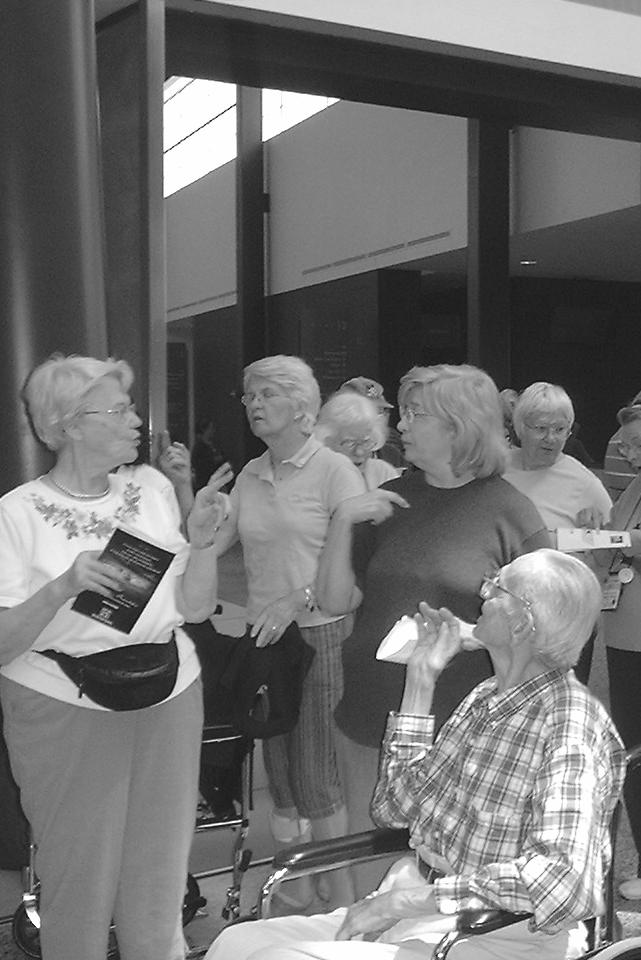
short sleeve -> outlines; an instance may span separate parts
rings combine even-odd
[[[29,597],[29,582],[27,552],[27,546],[24,541],[25,532],[21,533],[18,525],[5,509],[0,506],[0,607],[14,607]]]

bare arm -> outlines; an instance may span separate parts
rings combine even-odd
[[[166,475],[173,485],[182,518],[183,529],[186,529],[187,518],[194,504],[194,496],[192,484],[192,478],[191,459],[189,451],[183,443],[171,442],[169,432],[165,430],[160,433],[158,441],[159,452],[157,462],[159,469]]]
[[[357,585],[351,559],[353,532],[353,526],[358,523],[368,521],[378,524],[391,515],[395,505],[408,509],[409,505],[397,492],[376,489],[343,501],[335,510],[329,525],[327,538],[320,559],[316,585],[316,595],[320,608],[332,615],[341,615],[352,611],[358,607],[363,595]]]
[[[226,464],[213,474],[208,484],[197,492],[192,509],[187,519],[188,537],[190,544],[190,553],[188,563],[179,585],[178,602],[181,612],[189,622],[201,622],[213,613],[217,603],[218,583],[217,558],[217,535],[225,516],[227,498],[220,493],[220,488],[232,479],[231,468]]]
[[[316,584],[316,595],[318,603],[322,610],[331,615],[338,615],[350,612],[358,607],[363,596],[357,586],[351,558],[353,533],[353,523],[339,507],[335,512],[330,522],[326,541],[320,558]]]
[[[114,567],[99,560],[100,551],[84,551],[78,555],[73,564],[62,574],[48,583],[26,600],[16,606],[0,609],[0,664],[5,665],[30,648],[63,605],[84,590],[91,590],[107,596],[120,587],[120,579]]]

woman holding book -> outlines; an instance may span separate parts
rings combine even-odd
[[[35,433],[56,455],[50,471],[0,498],[0,692],[11,764],[37,847],[36,869],[40,880],[41,945],[43,960],[105,960],[110,923],[115,920],[121,960],[176,960],[183,957],[182,906],[196,806],[202,722],[202,703],[198,658],[180,624],[209,617],[216,603],[217,580],[214,541],[223,514],[218,489],[231,478],[229,468],[222,468],[198,495],[189,518],[189,546],[180,531],[179,509],[143,471],[116,473],[118,467],[136,460],[142,424],[129,397],[133,374],[126,362],[56,355],[37,368],[28,379],[24,395]],[[148,581],[134,599],[126,584],[132,579]]]

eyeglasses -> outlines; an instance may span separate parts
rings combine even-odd
[[[254,392],[248,392],[242,395],[240,399],[242,404],[246,407],[250,405],[254,401],[258,400],[262,403],[286,396],[286,395],[272,388],[266,388],[265,390]]]
[[[571,427],[567,424],[545,424],[543,423],[533,424],[525,422],[526,428],[538,439],[542,439],[549,435],[554,439],[560,439],[569,434]]]
[[[374,438],[370,437],[365,437],[363,438],[346,438],[339,442],[339,446],[344,450],[353,451],[359,448],[365,451],[373,451],[376,446],[376,442]]]
[[[532,622],[532,627],[535,627],[532,608],[532,601],[511,591],[500,584],[499,580],[500,576],[500,572],[493,575],[489,574],[484,575],[479,591],[479,594],[482,600],[489,600],[496,596],[497,590],[511,597],[521,603],[526,609]]]
[[[434,415],[427,412],[419,410],[413,407],[407,406],[400,406],[399,409],[400,417],[406,421],[406,423],[411,424],[417,417],[433,417]]]
[[[79,411],[79,415],[87,415],[100,414],[109,415],[119,420],[124,421],[129,414],[136,415],[136,411],[135,404],[131,403],[122,403],[115,406],[115,407],[103,410],[93,409]]]
[[[641,441],[627,441],[621,440],[616,442],[616,446],[619,452],[624,455],[628,452],[641,452]]]

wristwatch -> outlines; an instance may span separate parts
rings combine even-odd
[[[304,603],[305,608],[310,612],[313,612],[316,608],[316,602],[314,592],[312,586],[304,586],[304,594],[305,598]]]

